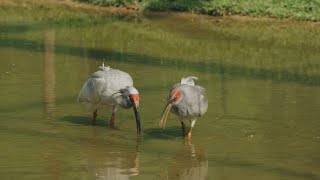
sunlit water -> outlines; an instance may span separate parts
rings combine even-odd
[[[38,23],[31,22],[6,24],[0,32],[0,113],[1,117],[0,128],[0,179],[184,179],[320,179],[320,47],[319,28],[300,24],[287,24],[264,22],[241,22],[226,20],[213,21],[200,18],[182,18],[175,16],[154,17],[129,21],[108,20],[95,24],[85,23],[75,26],[64,24],[53,26],[48,22]],[[108,127],[111,108],[107,107],[99,110],[97,124],[93,127],[90,122],[91,114],[84,107],[77,103],[77,95],[86,79],[104,62],[112,67],[128,72],[133,77],[135,86],[141,94],[140,111],[143,133],[137,137],[133,110],[118,109],[115,122],[116,130]],[[171,86],[186,75],[193,75],[200,78],[196,83],[206,88],[209,99],[209,108],[207,113],[196,122],[191,143],[187,142],[181,135],[181,128],[176,116],[170,113],[166,130],[160,130],[158,122],[166,101],[166,96]]]

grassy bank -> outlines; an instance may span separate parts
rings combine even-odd
[[[168,68],[176,67],[183,70],[202,71],[212,74],[224,74],[236,77],[244,77],[258,79],[266,79],[289,82],[295,82],[301,84],[320,85],[319,77],[320,73],[319,66],[320,29],[318,23],[308,23],[292,21],[288,23],[281,21],[241,21],[225,18],[221,21],[214,21],[210,18],[181,13],[164,14],[160,16],[148,16],[137,23],[136,19],[130,19],[123,21],[122,16],[114,17],[103,11],[112,8],[103,8],[86,4],[78,8],[77,4],[69,4],[70,2],[55,4],[63,1],[45,0],[41,1],[25,0],[30,2],[23,6],[19,4],[19,0],[11,0],[10,3],[14,2],[18,4],[12,5],[0,6],[0,21],[1,25],[0,36],[0,47],[4,48],[3,53],[10,53],[12,48],[36,52],[44,52],[44,34],[51,31],[55,31],[55,52],[58,60],[65,55],[78,59],[88,60],[96,60],[107,59],[112,62],[122,62],[134,64]],[[53,2],[49,7],[48,2]]]
[[[79,0],[77,1],[90,3],[102,6],[119,6],[136,7],[136,9],[151,11],[177,11],[192,12],[204,14],[217,16],[230,15],[239,15],[259,17],[264,16],[278,18],[288,18],[300,20],[319,21],[320,19],[320,0],[284,0],[280,1],[274,0],[137,0],[139,1],[131,0]]]

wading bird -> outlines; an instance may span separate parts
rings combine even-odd
[[[92,74],[90,78],[86,81],[81,90],[78,98],[78,102],[82,102],[86,107],[92,111],[92,123],[95,124],[97,115],[97,111],[100,106],[107,105],[113,105],[112,113],[110,121],[110,127],[114,129],[115,114],[119,106],[126,109],[133,107],[134,112],[136,121],[137,129],[137,133],[141,133],[141,129],[139,111],[138,112],[139,105],[139,101],[140,97],[138,91],[133,85],[133,81],[131,77],[128,73],[115,69],[113,69],[108,66],[107,67],[103,65],[99,67],[100,70]]]
[[[185,126],[184,121],[189,119],[190,125],[190,129],[188,133],[188,140],[192,139],[191,138],[192,128],[193,128],[198,117],[202,116],[207,111],[208,105],[208,99],[204,88],[195,84],[194,80],[196,80],[199,78],[192,76],[188,76],[190,77],[182,78],[180,83],[173,85],[168,96],[167,103],[166,107],[165,107],[160,120],[160,126],[164,129],[169,112],[171,109],[171,112],[177,115],[181,123],[182,129],[182,135],[186,134],[185,133]]]

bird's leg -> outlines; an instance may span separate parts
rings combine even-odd
[[[192,130],[193,127],[196,121],[195,119],[191,120],[190,121],[191,126],[189,131],[188,134],[188,140],[190,141],[191,140]]]
[[[182,136],[186,135],[185,134],[185,125],[183,121],[181,119],[180,123],[181,121],[182,132]]]
[[[92,124],[95,125],[96,124],[97,110],[97,108],[93,113]]]
[[[192,132],[192,127],[191,127],[188,133],[188,139],[190,142],[191,138]]]
[[[114,124],[115,114],[117,110],[117,106],[115,105],[113,105],[112,113],[110,121],[110,127],[113,128],[114,128]]]

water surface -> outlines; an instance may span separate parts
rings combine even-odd
[[[320,179],[320,94],[320,31],[319,27],[300,23],[262,22],[245,22],[226,19],[209,19],[205,17],[182,17],[178,15],[155,15],[144,18],[119,20],[105,17],[94,23],[89,19],[84,18],[80,21],[70,18],[61,23],[52,24],[49,20],[35,21],[18,15],[9,21],[1,20],[0,43],[0,94],[1,98],[0,107],[1,122],[0,123],[1,148],[0,179],[260,179]],[[111,107],[100,108],[96,127],[90,124],[90,112],[76,102],[78,93],[86,79],[104,62],[109,66],[128,72],[133,77],[135,86],[141,94],[140,110],[143,132],[140,136],[136,136],[133,110],[118,109],[115,123],[116,129],[108,128]],[[190,144],[182,137],[180,124],[174,115],[170,113],[166,131],[160,130],[158,122],[166,101],[166,96],[171,86],[186,75],[193,75],[200,78],[196,83],[206,88],[209,99],[209,110],[196,124]]]

